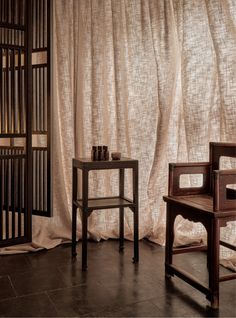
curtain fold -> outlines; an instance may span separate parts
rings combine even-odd
[[[49,248],[71,239],[71,159],[75,156],[90,156],[91,146],[98,144],[107,144],[110,151],[120,150],[123,155],[138,159],[140,170],[140,238],[147,237],[158,244],[165,244],[165,206],[161,196],[167,193],[168,173],[168,162],[187,161],[208,161],[209,151],[209,141],[235,141],[236,131],[236,2],[232,0],[100,0],[54,0],[53,5],[53,89],[54,93],[53,106],[53,186],[54,217],[50,220],[33,216],[33,244],[2,249],[0,253],[34,250],[38,248]],[[118,216],[115,210],[94,212],[89,219],[89,236],[96,240],[118,237]],[[90,196],[114,195],[118,192],[118,176],[116,172],[92,172],[90,176]],[[175,245],[205,240],[205,229],[200,225],[179,218],[176,223],[177,235]],[[132,240],[132,213],[127,210],[125,214],[125,237]],[[235,224],[231,223],[221,234],[236,243]],[[132,195],[130,171],[125,178],[127,194]],[[81,223],[78,217],[77,237],[81,238]],[[231,255],[228,250],[222,249],[222,257]],[[186,184],[195,184],[198,180],[186,180]],[[232,255],[231,264],[236,267],[236,261]]]

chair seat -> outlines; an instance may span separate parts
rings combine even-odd
[[[200,194],[198,195],[174,196],[164,196],[164,201],[171,203],[175,203],[177,205],[181,205],[186,207],[191,208],[192,211],[208,214],[208,216],[210,216],[214,218],[219,218],[231,216],[236,216],[236,210],[218,211],[214,211],[213,208],[213,198],[211,195],[205,194]]]

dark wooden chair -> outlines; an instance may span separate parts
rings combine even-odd
[[[233,187],[229,188],[228,186],[236,183],[236,169],[224,170],[219,170],[221,156],[228,157],[236,157],[236,143],[221,143],[212,142],[210,145],[210,161],[206,163],[169,163],[169,183],[168,196],[162,197],[167,204],[166,233],[165,268],[165,273],[168,278],[175,275],[182,279],[206,295],[206,297],[210,302],[212,308],[217,309],[219,306],[219,282],[235,279],[236,275],[234,273],[220,277],[219,274],[219,256],[220,244],[235,251],[236,247],[226,242],[220,240],[220,227],[226,226],[227,222],[236,220],[236,192]],[[197,222],[201,222],[207,231],[207,246],[193,246],[178,248],[173,248],[174,236],[174,223],[177,214],[191,221]],[[183,253],[203,250],[207,250],[207,264],[209,279],[209,284],[206,286],[192,275],[173,264],[173,255]],[[180,176],[186,174],[203,174],[203,184],[201,187],[185,188],[180,188]]]

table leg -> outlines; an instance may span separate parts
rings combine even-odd
[[[136,263],[139,261],[139,232],[138,215],[138,207],[135,207],[134,212],[134,216],[133,214],[134,220],[134,255],[133,262]]]
[[[124,209],[123,207],[119,209],[119,250],[120,252],[123,251],[124,247]]]
[[[75,257],[77,255],[76,250],[76,236],[77,220],[77,208],[73,203],[72,206],[72,257]]]
[[[119,210],[119,250],[120,252],[123,251],[124,247],[124,209],[122,206]],[[124,169],[119,169],[119,195],[122,199],[124,196]]]
[[[78,188],[77,181],[77,169],[73,167],[72,172],[72,257],[75,257],[76,255],[76,238],[77,220],[77,207],[74,203],[74,202],[77,198],[77,186]]]
[[[88,209],[88,170],[83,170],[82,175],[82,206],[83,204],[82,211],[82,270],[85,271],[87,270],[87,229]]]
[[[82,270],[85,271],[87,270],[87,212],[88,211],[84,210],[82,212]]]
[[[139,204],[138,185],[138,162],[136,166],[133,170],[133,201],[135,205],[133,212],[133,217],[134,223],[133,221],[134,227],[134,253],[133,262],[136,263],[139,261]]]

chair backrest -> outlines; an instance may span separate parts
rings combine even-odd
[[[215,142],[210,142],[209,144],[210,148],[210,152],[209,154],[210,158],[209,160],[211,164],[211,175],[212,176],[213,169],[214,170],[219,170],[220,168],[220,159],[222,156],[227,157],[236,158],[236,143]],[[210,180],[210,187],[212,193],[213,191],[213,178],[211,177]]]

